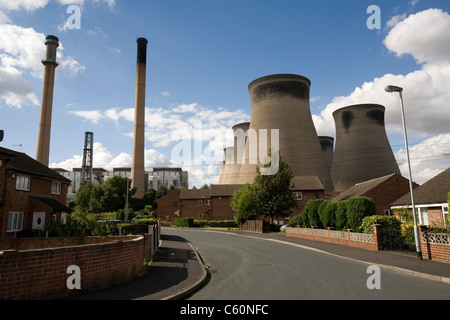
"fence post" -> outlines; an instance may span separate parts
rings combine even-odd
[[[375,224],[373,225],[374,229],[375,247],[376,251],[380,251],[382,246],[382,240],[381,225],[379,224]]]

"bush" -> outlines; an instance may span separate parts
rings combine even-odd
[[[337,230],[344,230],[348,228],[347,219],[347,200],[342,200],[337,203],[336,207],[335,220],[335,226]]]
[[[176,226],[179,227],[193,227],[194,225],[194,219],[192,218],[176,218],[175,223]]]
[[[325,218],[324,213],[325,215],[325,209],[327,205],[329,202],[329,200],[325,200],[321,202],[318,208],[318,212],[321,223],[323,227],[326,227],[323,222]]]
[[[338,202],[334,201],[328,201],[321,215],[321,221],[324,227],[326,228],[330,227],[331,228],[335,228],[336,226],[335,219],[336,221],[336,216],[337,206]]]
[[[288,224],[287,225],[288,227],[292,227],[303,226],[303,215],[301,214],[297,214],[299,215],[296,215],[291,218],[290,219]]]
[[[157,219],[153,218],[141,218],[136,221],[136,224],[140,224],[153,225],[157,224]]]
[[[233,220],[196,220],[194,223],[194,227],[206,228],[210,227],[211,228],[237,228],[240,226]]]
[[[318,209],[320,205],[324,200],[325,199],[313,199],[315,200],[310,200],[306,203],[304,211],[303,215],[304,214],[306,214],[308,218],[307,225],[308,223],[307,227],[309,227],[314,226],[318,228],[322,228],[322,224],[320,220],[320,215],[319,217]]]
[[[371,215],[373,216],[368,216],[363,218],[361,226],[361,232],[364,233],[372,234],[373,232],[373,224],[377,224],[381,225],[381,228],[386,229],[388,229],[400,231],[402,223],[395,217],[393,216],[389,216]]]
[[[352,229],[356,232],[360,232],[361,226],[362,221],[364,217],[372,215],[376,215],[376,207],[375,202],[371,199],[367,197],[353,197],[347,200],[347,217],[348,223],[351,229]]]

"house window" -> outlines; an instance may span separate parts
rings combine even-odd
[[[203,214],[201,212],[199,215],[199,219],[203,219]]]
[[[425,225],[429,225],[428,214],[428,208],[419,208],[419,212],[420,222]]]
[[[211,204],[211,200],[210,199],[206,199],[205,202],[206,205],[210,205]]]
[[[8,216],[7,232],[11,232],[20,231],[22,230],[23,218],[23,212],[10,212]]]
[[[29,191],[30,189],[30,178],[29,176],[17,175],[16,180],[16,189],[18,190],[22,190]]]
[[[61,183],[56,182],[52,182],[52,186],[51,193],[54,194],[61,194]]]
[[[177,207],[178,205],[178,201],[174,201],[173,203],[172,201],[172,205],[173,207]]]
[[[443,207],[442,209],[443,213],[444,222],[445,224],[448,218],[448,207]]]
[[[302,192],[294,192],[293,195],[294,195],[294,199],[298,201],[302,200]]]
[[[202,200],[198,200],[198,205],[202,205]]]

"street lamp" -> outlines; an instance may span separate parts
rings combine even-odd
[[[402,120],[404,135],[405,144],[409,173],[409,181],[411,200],[412,208],[413,212],[414,226],[414,232],[417,254],[419,259],[422,259],[422,255],[419,238],[418,226],[416,220],[416,215],[414,198],[413,191],[412,176],[410,158],[409,154],[409,150],[407,136],[405,116],[404,110],[403,95],[402,97],[403,88],[395,86],[390,85],[385,88],[386,92],[390,93],[394,92],[398,92],[400,97],[400,101],[402,116]]]

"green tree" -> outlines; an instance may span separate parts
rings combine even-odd
[[[311,199],[305,204],[305,208],[303,214],[307,216],[306,220],[308,225],[306,226],[309,227],[314,226],[318,228],[322,228],[323,227],[318,211],[319,207],[325,199]]]
[[[256,201],[259,212],[265,216],[270,218],[272,223],[274,217],[285,217],[290,215],[292,208],[297,208],[297,201],[294,199],[292,191],[292,183],[293,175],[289,164],[283,160],[278,151],[277,156],[278,163],[278,170],[275,174],[265,175],[261,174],[261,169],[257,168],[257,175],[255,179],[254,185],[256,193]],[[269,163],[264,166],[264,168],[269,168],[273,163]]]
[[[362,222],[363,218],[367,216],[376,215],[376,205],[374,201],[370,198],[366,197],[352,197],[347,200],[347,217],[350,228],[356,232],[360,232]]]
[[[336,207],[335,220],[335,226],[337,230],[341,230],[348,229],[347,210],[347,200],[339,200]]]
[[[255,219],[259,216],[258,211],[258,207],[256,201],[256,191],[254,185],[247,184],[242,187],[234,191],[231,201],[231,206],[233,210],[237,214],[235,219],[237,223],[243,222]]]
[[[131,200],[136,191],[135,187],[134,189],[129,189],[131,184],[128,178],[118,176],[114,176],[107,180],[102,186],[103,191],[102,200],[102,204],[104,212],[113,212],[124,208],[126,199],[127,191],[128,187],[128,202],[131,203]]]
[[[75,195],[75,209],[79,211],[90,213],[97,213],[102,211],[101,199],[103,194],[102,187],[100,186],[96,186],[89,180],[87,183],[79,188]]]
[[[336,226],[336,214],[338,201],[328,201],[327,200],[326,205],[321,214],[321,221],[324,227],[326,228],[330,227],[331,228],[335,228]]]
[[[151,208],[157,208],[156,195],[157,193],[155,189],[151,188],[144,194],[143,199],[144,205],[147,206],[149,205],[153,207]]]

